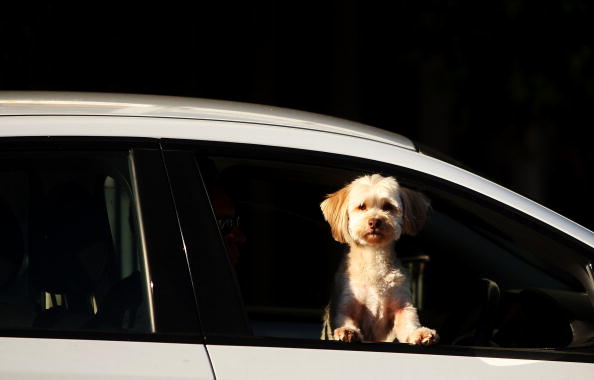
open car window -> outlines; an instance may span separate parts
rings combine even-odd
[[[423,325],[436,329],[444,345],[520,348],[590,350],[594,339],[594,313],[582,274],[592,252],[520,215],[455,186],[446,186],[440,181],[392,168],[381,167],[381,174],[394,176],[404,186],[423,192],[432,203],[426,227],[416,236],[403,236],[396,244],[397,255],[409,272],[414,302]],[[219,225],[230,263],[236,276],[253,333],[257,336],[319,340],[321,335],[323,310],[329,300],[333,276],[347,247],[334,240],[320,210],[320,203],[326,195],[338,190],[358,176],[374,172],[373,166],[353,169],[346,165],[296,162],[211,155],[197,158]]]

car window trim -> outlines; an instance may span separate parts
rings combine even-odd
[[[565,350],[518,348],[508,348],[442,345],[427,346],[411,345],[403,343],[386,343],[368,342],[346,343],[338,341],[333,341],[272,337],[248,337],[217,335],[207,337],[207,345],[228,346],[247,346],[281,348],[308,349],[340,351],[354,351],[377,352],[401,354],[414,354],[471,357],[532,360],[594,363],[594,353],[586,352],[576,352]]]
[[[205,336],[209,337],[209,333],[233,330],[239,334],[247,334],[251,333],[241,298],[240,291],[230,265],[204,182],[192,150],[164,148],[163,153],[171,183],[171,188],[174,196],[191,273],[194,279],[195,290],[198,300],[198,309]],[[225,312],[220,312],[219,308],[223,308]],[[226,302],[219,302],[226,297]],[[207,289],[216,289],[216,293],[212,291]],[[211,312],[217,308],[216,314]]]
[[[195,300],[196,296],[192,284],[192,280],[186,258],[185,245],[178,222],[178,217],[160,145],[152,148],[133,149],[135,168],[137,175],[138,193],[146,244],[147,255],[151,279],[150,289],[153,293],[154,311],[156,334],[173,335],[191,335],[201,339],[203,335]]]
[[[137,164],[135,158],[135,151],[130,149],[129,156],[130,173],[132,185],[133,200],[135,207],[135,218],[137,222],[138,236],[141,254],[141,260],[144,271],[144,276],[143,280],[145,289],[151,289],[152,280],[151,275],[151,269],[149,263],[146,234],[143,218],[142,206],[140,200],[140,192],[138,184],[138,177],[136,168]],[[146,291],[151,332],[152,333],[156,332],[155,314],[153,292],[151,291]]]

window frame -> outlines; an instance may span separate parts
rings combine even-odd
[[[435,176],[411,169],[379,161],[331,153],[298,149],[248,144],[190,140],[164,139],[163,144],[166,156],[168,151],[185,152],[186,160],[198,156],[219,156],[237,158],[285,161],[289,163],[318,165],[322,161],[326,167],[346,168],[363,172],[376,172],[405,177],[410,184],[418,186],[424,183],[430,183],[432,188],[452,192],[468,197],[509,217],[526,221],[532,227],[552,233],[555,239],[570,245],[581,252],[591,251],[591,248],[574,238],[514,208],[460,185]],[[249,336],[245,334],[229,334],[220,332],[210,333],[206,322],[204,328],[207,344],[218,345],[253,346],[383,352],[462,356],[471,356],[594,363],[594,354],[567,350],[508,348],[439,345],[422,347],[399,344],[372,343],[354,344],[303,339]],[[177,203],[182,230],[191,231],[185,224],[188,213],[193,212],[188,203]],[[198,301],[202,319],[207,314],[213,314],[207,319],[227,318],[221,313]],[[218,248],[212,254],[226,257],[220,233],[210,234],[212,244]],[[211,271],[211,277],[220,271],[227,273],[231,270],[229,260],[219,260],[219,265]],[[199,191],[204,198],[206,191],[197,163],[193,162],[200,187]],[[198,286],[208,289],[214,289],[207,279],[196,275]],[[237,308],[241,298],[237,283],[232,284],[236,294],[233,308]],[[217,228],[212,207],[207,205],[210,213],[211,231]],[[172,178],[172,187],[183,185],[175,182],[179,179]],[[188,247],[189,256],[193,257],[192,248]]]
[[[240,336],[249,336],[251,332],[243,306],[238,286],[225,250],[224,245],[201,174],[192,150],[166,147],[163,152],[171,185],[188,259],[190,270],[194,279],[195,293],[199,304],[198,308],[204,333],[206,337],[224,335],[230,330]],[[214,314],[209,311],[218,310]]]
[[[0,139],[0,154],[58,152],[106,152],[113,151],[129,153],[130,176],[135,215],[142,254],[141,259],[148,263],[146,285],[152,300],[152,311],[150,319],[154,321],[154,332],[128,332],[25,329],[0,329],[0,337],[48,338],[122,341],[186,342],[199,343],[204,342],[199,321],[193,288],[187,263],[172,196],[162,157],[159,139],[145,138],[79,137],[73,136],[55,137],[13,137]],[[176,254],[170,255],[174,249]]]

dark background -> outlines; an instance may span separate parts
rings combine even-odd
[[[219,1],[176,4],[172,2],[112,4],[104,2],[49,3],[20,2],[0,7],[0,90],[60,90],[141,93],[201,97],[243,101],[289,107],[347,118],[400,133],[457,159],[478,172],[569,217],[591,229],[594,225],[588,180],[594,165],[590,136],[593,119],[594,71],[593,51],[594,7],[589,1],[428,1],[382,2],[348,0],[332,2],[247,1],[236,3]]]

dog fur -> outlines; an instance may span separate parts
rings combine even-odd
[[[335,275],[333,292],[330,302],[325,311],[322,339],[337,340],[348,342],[359,341],[388,342],[398,341],[403,343],[429,345],[439,340],[436,331],[420,325],[416,308],[412,305],[410,285],[406,272],[396,257],[394,246],[402,234],[415,235],[421,230],[426,219],[429,202],[422,194],[400,186],[394,178],[374,174],[360,177],[342,189],[328,196],[321,204],[322,211],[331,228],[333,238],[339,242],[348,244],[349,250]]]

